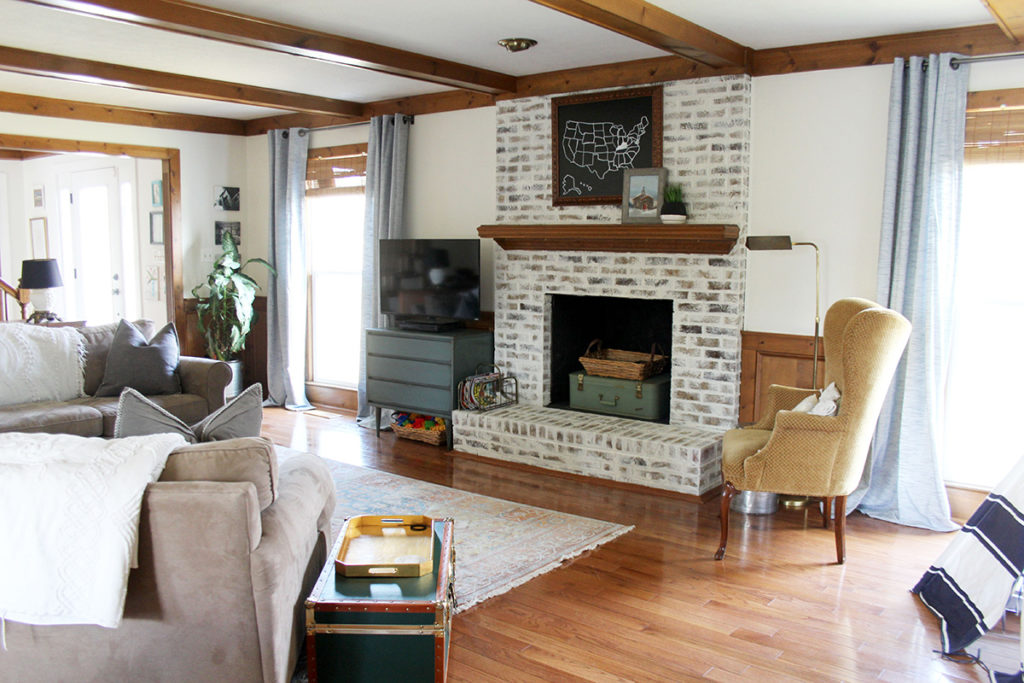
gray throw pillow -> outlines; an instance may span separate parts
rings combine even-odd
[[[121,394],[115,421],[114,438],[164,433],[178,433],[191,443],[228,440],[234,438],[259,436],[261,431],[263,394],[261,385],[257,383],[250,386],[229,402],[199,422],[190,426],[132,388],[125,388]]]
[[[76,329],[85,338],[85,371],[84,390],[87,395],[94,396],[102,382],[111,343],[120,322],[114,322],[101,325],[84,326]],[[139,319],[132,323],[148,340],[155,334],[155,326],[151,319]]]
[[[180,354],[178,338],[174,324],[169,323],[159,330],[148,343],[144,334],[127,320],[121,320],[112,340],[102,381],[94,396],[118,396],[124,388],[130,387],[146,395],[172,394],[182,392],[178,371]]]

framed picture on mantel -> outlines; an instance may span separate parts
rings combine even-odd
[[[667,179],[667,170],[663,168],[637,168],[624,171],[622,206],[622,223],[660,223],[660,211],[663,204],[663,195]]]
[[[662,86],[586,94],[552,99],[552,163],[553,205],[618,204],[622,201],[623,174],[626,169],[660,167],[662,162]]]

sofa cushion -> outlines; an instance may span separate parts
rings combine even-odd
[[[34,432],[70,434],[84,436],[101,436],[103,432],[103,417],[98,409],[79,403],[80,399],[69,402],[46,401],[0,406],[0,432]]]
[[[118,405],[114,434],[117,438],[169,432],[179,433],[192,443],[225,440],[234,438],[259,436],[262,423],[262,385],[254,384],[223,406],[191,426],[174,416],[155,402],[158,397],[147,398],[131,388],[126,388],[122,393]]]
[[[148,343],[145,336],[127,320],[121,320],[112,340],[102,383],[95,392],[95,396],[117,396],[127,386],[147,395],[173,394],[181,392],[181,384],[177,372],[180,354],[177,332],[173,323],[167,323]]]
[[[260,437],[246,437],[179,447],[171,452],[159,481],[184,481],[251,482],[255,485],[261,511],[270,506],[276,498],[278,489],[278,463],[276,453],[271,442]]]
[[[84,392],[90,396],[94,395],[102,382],[111,343],[120,322],[115,322],[102,325],[85,326],[77,328],[78,333],[85,339],[85,363]],[[148,340],[155,334],[155,325],[152,320],[144,319],[135,320],[133,324]]]
[[[203,419],[208,413],[207,401],[203,397],[193,394],[168,394],[149,397],[150,401],[186,424],[193,424]],[[71,402],[92,407],[101,413],[103,420],[102,435],[106,437],[113,437],[115,433],[115,427],[119,402],[119,397],[87,397]]]

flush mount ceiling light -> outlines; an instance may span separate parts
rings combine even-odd
[[[536,45],[537,41],[533,39],[520,37],[518,38],[508,38],[497,40],[498,44],[504,47],[510,52],[517,52],[526,50]]]

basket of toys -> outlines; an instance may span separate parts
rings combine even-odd
[[[404,412],[395,412],[392,417],[391,429],[401,438],[420,441],[435,445],[445,442],[447,425],[444,418]]]

